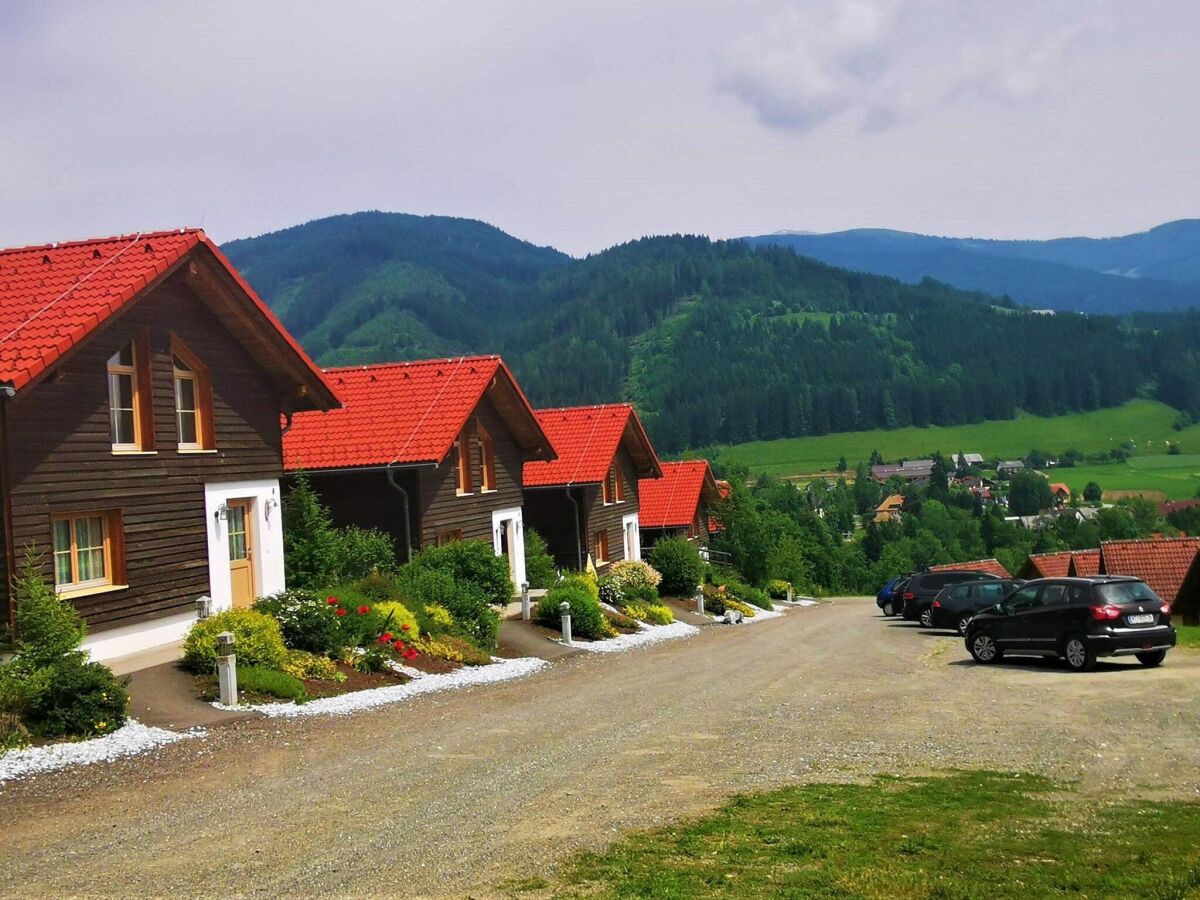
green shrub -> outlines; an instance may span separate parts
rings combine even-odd
[[[424,612],[430,624],[430,631],[440,631],[453,627],[454,620],[448,609],[440,604],[430,603],[423,606]]]
[[[566,602],[570,606],[573,634],[591,638],[603,638],[612,627],[606,628],[607,621],[603,615],[598,601],[586,588],[578,583],[560,582],[553,587],[541,598],[536,609],[536,617],[538,621],[550,627],[559,627],[561,623],[560,603]]]
[[[435,658],[459,662],[469,666],[487,665],[492,662],[491,654],[470,643],[467,639],[454,635],[439,635],[435,637],[425,638],[415,646],[420,652]]]
[[[624,605],[625,599],[624,593],[616,580],[608,576],[599,579],[597,587],[598,600],[603,604],[607,604],[614,607],[620,607]]]
[[[661,602],[658,590],[653,586],[649,584],[642,584],[640,585],[632,585],[624,588],[623,592],[626,603],[633,602],[645,605],[657,605]]]
[[[327,597],[312,591],[302,590],[289,590],[258,599],[251,609],[271,616],[279,622],[284,642],[288,648],[322,654],[332,653],[347,643],[343,638],[343,629],[334,605],[328,603]]]
[[[721,614],[730,609],[735,610],[742,613],[746,618],[753,618],[756,614],[756,609],[750,605],[739,600],[727,593],[724,598],[724,608]]]
[[[611,624],[618,628],[634,631],[638,630],[638,623],[636,619],[625,614],[606,609],[602,609],[603,614]]]
[[[338,537],[338,575],[340,580],[350,580],[368,577],[373,574],[394,570],[397,565],[394,542],[390,536],[377,529],[366,529],[354,526],[336,529]]]
[[[300,680],[309,679],[331,681],[339,683],[346,681],[346,677],[329,657],[315,654],[300,650],[289,650],[281,669],[283,673]]]
[[[304,683],[297,678],[278,670],[253,665],[239,666],[237,672],[239,690],[251,693],[264,694],[285,700],[291,700],[301,704],[309,699]]]
[[[510,602],[515,592],[509,573],[508,563],[504,558],[495,554],[491,545],[482,541],[468,540],[453,542],[440,547],[429,548],[420,552],[409,565],[416,568],[427,569],[446,573],[459,583],[470,583],[479,588],[490,603],[503,606]]]
[[[656,588],[660,585],[662,578],[661,573],[646,562],[639,560],[622,560],[610,565],[608,574],[623,589],[648,586]]]
[[[547,545],[538,532],[532,529],[526,529],[524,533],[526,580],[531,588],[547,589],[553,584],[557,577],[557,570],[553,559],[547,551]]]
[[[767,593],[771,599],[780,600],[786,599],[788,592],[791,587],[790,582],[780,579],[772,579],[767,586]]]
[[[769,597],[765,591],[754,587],[736,578],[731,577],[722,580],[727,592],[732,594],[736,599],[762,609],[772,610],[773,606]]]
[[[415,641],[419,635],[420,630],[417,618],[406,606],[398,602],[391,601],[380,603],[375,606],[375,612],[380,618],[380,628],[396,637],[406,641]]]
[[[20,574],[14,583],[16,635],[15,648],[28,670],[52,664],[77,650],[86,634],[86,626],[81,616],[70,602],[59,595],[41,574],[42,555],[32,548],[27,548]]]
[[[485,593],[473,583],[457,582],[451,574],[435,569],[411,564],[401,567],[395,576],[400,598],[410,610],[434,604],[448,611],[454,622],[453,632],[469,639],[485,650],[494,650],[498,637],[500,618],[496,610],[492,608]]]
[[[213,671],[216,663],[216,636],[227,631],[235,635],[235,651],[239,664],[279,670],[286,658],[286,650],[279,622],[271,616],[259,611],[244,609],[235,609],[222,612],[196,623],[189,632],[184,642],[184,665],[197,673],[207,674]]]
[[[652,625],[668,625],[675,621],[673,612],[670,607],[662,604],[649,604],[644,607],[644,621]]]
[[[388,571],[396,567],[395,553],[391,539],[381,532],[353,527],[339,528],[334,526],[329,511],[321,504],[305,473],[298,473],[290,480],[283,502],[284,554],[287,583],[297,588],[319,589],[324,586],[360,578],[374,571]]]
[[[580,587],[588,593],[594,599],[598,601],[600,596],[599,585],[599,580],[593,576],[587,573],[573,573],[564,577],[557,585],[568,585]]]
[[[702,588],[705,601],[705,611],[710,614],[719,616],[724,614],[726,609],[725,602],[726,596],[724,591],[718,585],[706,583]]]
[[[45,738],[84,737],[108,734],[116,730],[124,723],[129,699],[126,687],[128,679],[119,679],[103,664],[85,661],[82,654],[72,653],[61,657],[43,670],[48,676],[44,685],[25,710],[24,721],[32,735]]]
[[[662,540],[655,544],[648,554],[650,563],[661,573],[660,591],[669,596],[688,596],[693,595],[704,571],[704,564],[695,545],[681,536]]]
[[[352,588],[356,597],[361,597],[372,604],[383,601],[394,600],[399,594],[399,589],[393,573],[375,571],[363,577],[353,584]],[[344,586],[340,593],[350,593]]]

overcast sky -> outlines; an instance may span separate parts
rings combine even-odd
[[[1200,213],[1200,4],[1189,0],[804,0],[800,2],[481,0],[477,3],[234,0],[236,2],[0,2],[0,246],[184,225],[203,225],[218,241],[256,234],[334,213],[371,208],[481,218],[525,239],[581,254],[646,234],[686,231],[724,237],[788,229],[825,231],[864,226],[993,237],[1119,234]]]

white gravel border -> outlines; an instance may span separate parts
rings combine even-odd
[[[573,641],[567,646],[592,652],[610,653],[621,652],[667,640],[689,637],[699,632],[698,627],[679,621],[667,625],[655,626],[639,623],[639,631],[628,634],[622,634],[615,638],[588,642]]]
[[[89,765],[142,754],[158,747],[184,740],[205,736],[207,732],[203,729],[176,732],[144,725],[130,718],[121,728],[111,734],[86,740],[13,750],[0,755],[0,784],[13,779],[69,767]]]
[[[317,699],[300,705],[293,703],[263,704],[240,706],[237,709],[256,711],[268,717],[295,717],[325,715],[335,716],[346,715],[362,710],[399,702],[424,694],[484,684],[498,683],[528,676],[548,667],[549,662],[532,657],[501,660],[485,666],[465,667],[449,673],[439,674],[420,673],[421,677],[404,684],[353,692],[337,696]]]
[[[777,609],[773,610],[765,610],[754,606],[755,613],[753,617],[743,617],[741,624],[752,624],[771,619],[783,616],[786,611]],[[714,622],[724,622],[724,616],[712,616]]]

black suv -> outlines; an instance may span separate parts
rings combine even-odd
[[[922,626],[936,628],[954,628],[965,637],[967,625],[971,618],[979,612],[993,607],[1014,590],[1025,584],[1023,579],[995,579],[966,582],[944,588],[933,601],[928,610],[920,613],[919,620]]]
[[[906,619],[920,619],[922,611],[930,609],[933,601],[945,586],[971,581],[984,580],[997,580],[997,576],[987,573],[969,570],[941,570],[934,572],[927,571],[912,575],[907,583],[903,585],[899,595],[902,599],[902,616]]]
[[[1176,644],[1176,632],[1170,620],[1170,606],[1139,579],[1123,576],[1102,576],[1090,578],[1060,578],[1031,580],[990,610],[980,612],[969,621],[965,638],[966,648],[978,663],[994,663],[1007,654],[1063,657],[1072,670],[1090,671],[1100,656],[1134,655],[1145,667],[1161,665],[1168,650]]]

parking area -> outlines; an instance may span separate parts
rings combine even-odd
[[[1200,652],[1176,649],[1159,669],[1103,660],[1092,673],[1074,674],[1058,663],[1028,659],[981,667],[971,661],[958,638],[881,615],[871,598],[830,602],[755,625],[705,628],[696,636],[602,659],[590,653],[557,662],[545,673],[519,681],[427,697],[345,718],[237,722],[147,756],[0,787],[1,893],[125,895],[132,893],[369,893],[385,862],[405,858],[404,890],[412,895],[483,896],[503,877],[543,872],[577,848],[602,848],[625,828],[652,826],[711,809],[730,794],[804,781],[848,780],[879,772],[924,773],[960,768],[1035,771],[1078,782],[1084,796],[1194,797],[1200,785]]]

